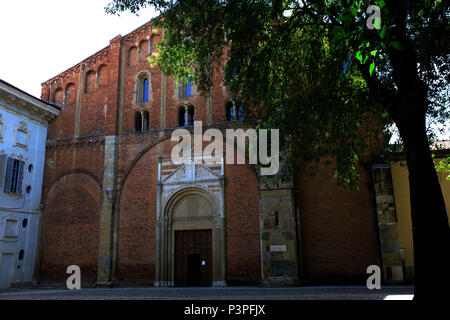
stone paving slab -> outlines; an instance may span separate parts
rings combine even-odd
[[[69,290],[65,288],[17,288],[0,291],[0,300],[227,300],[231,301],[244,300],[412,300],[414,288],[409,286],[393,287],[384,287],[380,290],[369,290],[365,287],[343,287],[331,286],[329,287],[304,287],[282,288],[241,287],[199,288],[166,288],[144,287],[122,288],[95,288],[76,290]]]

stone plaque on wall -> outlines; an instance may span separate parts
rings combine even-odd
[[[286,252],[287,250],[286,245],[270,245],[270,252]]]

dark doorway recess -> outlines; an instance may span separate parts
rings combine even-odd
[[[187,230],[183,231],[175,231],[175,286],[211,286],[212,280],[212,241],[211,230]]]

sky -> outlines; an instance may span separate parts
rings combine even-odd
[[[158,14],[152,8],[145,9],[140,12],[138,17],[130,13],[124,13],[119,16],[106,14],[104,8],[110,0],[28,0],[14,1],[0,0],[0,79],[9,83],[39,98],[41,94],[41,83],[53,77],[75,65],[108,45],[110,40],[120,34],[125,35],[147,22]]]

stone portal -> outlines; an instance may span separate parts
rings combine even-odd
[[[226,286],[225,263],[225,211],[223,158],[219,164],[203,164],[195,163],[195,157],[183,164],[174,164],[170,159],[160,157],[158,171],[157,217],[156,238],[156,273],[155,286],[198,285]],[[179,243],[184,236],[188,237],[185,249]],[[192,231],[191,235],[187,233],[179,233],[183,231]]]

